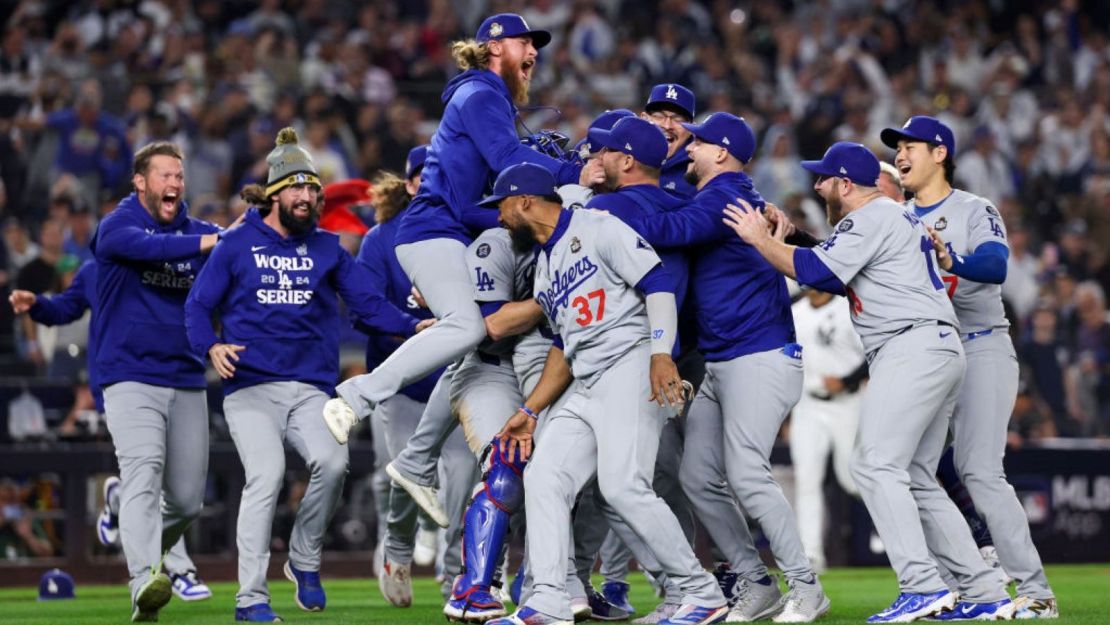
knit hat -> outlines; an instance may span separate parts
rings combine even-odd
[[[277,136],[275,148],[267,155],[267,162],[269,166],[269,173],[265,192],[267,197],[274,195],[286,187],[298,184],[313,184],[318,187],[322,187],[318,172],[309,153],[298,144],[298,137],[294,128],[287,127],[280,130]]]

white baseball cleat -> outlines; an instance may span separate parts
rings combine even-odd
[[[384,598],[393,606],[403,608],[411,606],[413,595],[411,575],[411,565],[398,563],[385,559],[379,575],[379,588]]]
[[[413,555],[413,560],[415,564],[422,566],[429,566],[434,562],[437,555],[438,530],[432,530],[421,528],[416,533]]]
[[[1014,614],[1013,618],[1017,620],[1040,619],[1055,619],[1059,617],[1059,613],[1056,600],[1054,598],[1048,599],[1036,599],[1026,596],[1019,596],[1014,602]]]
[[[809,580],[788,580],[790,590],[783,598],[781,611],[772,620],[778,623],[807,623],[812,622],[825,615],[830,610],[830,602],[816,576],[812,574]]]
[[[736,601],[725,620],[729,623],[750,622],[764,619],[777,615],[783,607],[782,594],[774,577],[769,575],[759,581],[752,581],[741,576],[737,581],[735,589]]]
[[[434,487],[419,484],[403,474],[390,462],[385,469],[388,476],[409,494],[417,505],[440,527],[447,528],[450,523],[446,512],[439,503],[438,490]]]
[[[339,397],[327,400],[322,411],[323,418],[330,432],[341,445],[348,442],[350,430],[358,423],[359,419],[348,403]]]

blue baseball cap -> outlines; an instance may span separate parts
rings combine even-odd
[[[75,597],[75,584],[73,579],[68,573],[56,568],[45,572],[40,579],[38,600],[42,601],[44,600],[65,599],[71,599]]]
[[[596,117],[589,126],[586,138],[575,147],[581,156],[581,149],[584,144],[586,150],[586,154],[583,159],[587,158],[589,154],[593,154],[600,150],[602,146],[593,135],[598,130],[610,130],[617,121],[627,117],[635,117],[635,114],[629,109],[617,109],[607,110]]]
[[[405,175],[406,179],[410,180],[421,171],[426,160],[429,146],[427,143],[416,147],[410,150],[407,156],[405,170]]]
[[[520,15],[512,13],[500,13],[487,18],[483,21],[478,30],[475,38],[480,43],[507,38],[520,37],[531,37],[533,45],[537,50],[547,45],[551,40],[551,35],[548,31],[531,29]]]
[[[525,162],[508,167],[499,174],[493,186],[492,193],[479,201],[478,206],[495,207],[505,198],[524,195],[545,196],[558,196],[556,181],[553,174],[540,165]]]
[[[926,116],[913,116],[900,129],[892,128],[885,128],[880,135],[881,141],[889,147],[897,149],[899,140],[908,139],[938,145],[944,145],[947,149],[950,156],[954,159],[956,152],[956,146],[953,132],[949,127],[934,117]]]
[[[880,165],[877,157],[866,147],[862,144],[843,141],[834,144],[827,150],[821,160],[802,161],[801,166],[805,169],[820,176],[840,178],[846,178],[859,185],[872,187],[876,186],[880,171]]]
[[[596,145],[630,155],[638,162],[650,167],[661,168],[667,156],[668,144],[665,136],[661,130],[649,121],[636,117],[627,117],[618,120],[609,131],[599,129],[591,130],[589,135],[591,146]]]
[[[695,116],[695,96],[691,90],[681,85],[670,83],[656,85],[652,88],[647,102],[645,106],[645,111],[650,112],[656,108],[671,107],[686,115],[691,121]]]
[[[701,141],[724,147],[733,156],[745,164],[751,160],[755,149],[755,136],[753,131],[744,119],[725,112],[718,112],[710,115],[700,124],[685,123],[681,125]]]

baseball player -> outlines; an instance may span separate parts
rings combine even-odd
[[[162,569],[163,554],[178,540],[202,507],[208,456],[208,423],[203,360],[189,348],[184,325],[184,303],[192,283],[218,239],[218,227],[189,217],[184,200],[183,154],[178,146],[167,142],[156,142],[139,149],[134,156],[132,182],[135,188],[101,223],[90,245],[96,257],[98,285],[90,332],[98,336],[95,369],[104,394],[105,413],[120,467],[120,538],[129,569],[133,621],[153,621],[171,596],[172,582]]]
[[[753,249],[724,226],[719,216],[724,206],[739,196],[760,207],[764,204],[743,169],[754,153],[755,135],[745,121],[728,113],[713,113],[701,125],[683,125],[695,137],[686,149],[691,158],[688,176],[699,190],[693,201],[681,210],[638,220],[633,225],[650,244],[663,248],[690,246],[692,297],[697,314],[699,347],[706,359],[707,374],[687,416],[681,475],[686,494],[716,544],[728,555],[741,585],[730,619],[753,620],[773,616],[781,622],[809,622],[828,611],[829,601],[803,549],[793,511],[771,473],[770,454],[781,425],[802,392],[801,348],[796,342],[785,279]],[[788,581],[790,591],[781,601],[778,587],[759,561],[739,509],[703,485],[721,482],[724,475],[744,512],[759,522]]]
[[[268,156],[269,171],[266,186],[246,186],[242,195],[255,207],[248,210],[242,226],[229,231],[201,272],[185,305],[187,336],[195,352],[207,354],[223,381],[225,415],[246,475],[237,528],[240,588],[236,598],[236,621],[267,622],[278,620],[271,608],[266,580],[273,516],[285,473],[283,442],[288,442],[304,459],[311,475],[293,527],[285,574],[296,586],[295,599],[301,610],[320,611],[327,605],[319,575],[324,533],[341,495],[348,464],[347,448],[330,437],[318,416],[338,377],[338,293],[362,323],[391,334],[410,335],[432,323],[401,312],[371,287],[369,277],[340,245],[338,236],[316,228],[320,203],[320,178],[309,153],[300,146],[292,127],[279,131],[275,147]],[[219,312],[222,337],[212,331],[212,313]]]
[[[356,260],[369,271],[373,284],[383,284],[386,297],[398,307],[421,319],[431,318],[431,312],[421,306],[412,292],[412,284],[399,265],[393,244],[401,217],[419,187],[428,146],[414,147],[408,154],[404,181],[391,174],[379,175],[371,190],[377,225],[364,238]],[[408,607],[412,601],[411,566],[415,555],[418,515],[418,507],[404,489],[391,482],[388,492],[384,523],[386,530],[382,540],[383,563],[378,573],[380,592],[395,607]],[[450,378],[442,386],[434,403],[431,399],[443,372],[439,370],[403,388],[398,394],[379,403],[371,418],[380,425],[385,445],[383,460],[389,463],[398,455],[413,435],[423,415],[429,408],[436,413],[451,413],[448,398]],[[458,496],[447,508],[460,512],[477,477],[477,466],[460,433],[453,432],[447,440],[439,460],[446,470],[444,496]],[[368,370],[372,370],[400,346],[401,338],[369,331],[366,361]],[[456,556],[461,527],[452,527],[448,532],[449,552],[444,556],[451,561],[444,576],[453,577],[459,566]],[[454,526],[462,524],[456,513],[452,518]]]
[[[745,200],[726,208],[725,222],[777,270],[808,286],[847,295],[854,323],[869,361],[871,379],[863,398],[851,471],[897,574],[901,593],[890,607],[870,617],[868,622],[905,622],[932,615],[939,619],[1011,618],[1014,608],[998,576],[980,560],[966,524],[934,477],[965,367],[956,316],[935,269],[933,247],[922,221],[880,194],[875,184],[880,172],[877,158],[862,144],[834,143],[820,161],[804,161],[801,166],[818,176],[814,188],[825,200],[830,224],[836,223],[834,234],[812,250],[786,244],[768,230],[768,221]],[[944,585],[930,551],[958,579],[960,599]],[[929,383],[906,390],[906,380],[927,379]]]
[[[663,569],[685,592],[684,604],[667,623],[715,623],[727,613],[727,604],[714,579],[701,569],[674,516],[650,488],[663,414],[648,398],[673,407],[682,402],[681,382],[671,358],[677,318],[672,285],[654,250],[618,219],[592,211],[564,211],[556,191],[556,179],[544,169],[525,163],[502,172],[483,204],[498,205],[500,217],[516,241],[533,240],[541,245],[536,267],[534,294],[557,336],[538,386],[502,430],[507,443],[497,447],[510,459],[525,459],[531,451],[536,401],[557,396],[574,380],[561,408],[552,414],[524,477],[527,515],[529,564],[534,581],[531,595],[514,615],[491,622],[499,625],[568,624],[574,621],[565,580],[570,546],[570,512],[578,492],[596,474],[601,494],[640,538],[655,548]]]
[[[549,157],[521,144],[515,131],[516,106],[525,104],[538,50],[551,41],[550,32],[531,30],[521,16],[505,12],[483,20],[474,39],[454,44],[453,53],[463,73],[449,81],[442,97],[446,105],[440,125],[432,139],[419,192],[402,218],[394,241],[399,262],[427,302],[438,322],[431,331],[400,347],[376,371],[347,380],[337,388],[338,397],[325,406],[324,419],[339,442],[345,442],[351,427],[369,414],[374,404],[396,394],[401,388],[471,351],[487,335],[469,278],[465,273],[465,248],[471,241],[471,231],[496,227],[488,211],[479,211],[475,205],[492,176],[515,163],[532,162],[549,169],[561,183],[580,181],[581,166]]]
[[[685,147],[691,142],[692,135],[683,125],[693,121],[695,114],[695,97],[692,91],[682,85],[668,83],[653,86],[641,117],[658,126],[663,132],[667,141],[667,153],[660,177],[660,187],[666,191],[683,199],[692,199],[696,193],[696,188],[685,178],[690,159]]]
[[[951,187],[956,151],[952,130],[935,118],[915,115],[901,129],[885,129],[881,135],[883,143],[897,150],[895,161],[904,187],[915,194],[913,203],[905,206],[929,226],[944,284],[956,312],[968,367],[952,419],[955,467],[990,531],[1002,568],[1017,581],[1017,616],[1033,618],[1055,618],[1058,614],[1056,602],[1030,534],[1025,512],[1005,476],[1003,464],[1008,425],[1018,389],[1018,365],[1003,309],[1000,284],[1005,280],[1009,252],[1003,219],[990,200]]]
[[[9,300],[16,314],[28,313],[35,322],[49,326],[69,324],[82,317],[86,310],[91,310],[97,294],[96,261],[90,260],[81,265],[70,284],[62,293],[55,296],[46,296],[19,289],[13,291]],[[173,594],[188,602],[211,598],[211,589],[199,578],[195,565],[188,555],[183,534],[166,553],[163,565],[171,580]],[[104,507],[97,521],[97,537],[104,546],[119,545],[120,479],[114,475],[105,481],[103,490]],[[97,337],[90,323],[90,335],[88,339],[87,360],[88,383],[97,412],[104,414],[103,395],[96,371]]]
[[[806,350],[803,365],[803,393],[792,412],[789,443],[795,482],[795,509],[801,538],[806,554],[817,571],[825,570],[824,531],[825,527],[824,484],[827,466],[831,454],[835,478],[845,491],[854,495],[859,494],[850,474],[849,465],[859,417],[860,402],[859,387],[860,369],[866,370],[863,347],[852,326],[847,303],[842,297],[810,288],[792,308],[798,343]]]

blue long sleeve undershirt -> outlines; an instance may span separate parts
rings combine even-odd
[[[1008,247],[1004,244],[992,241],[979,245],[972,254],[964,256],[952,253],[953,264],[949,272],[962,278],[982,283],[1001,284],[1005,281],[1007,273],[1007,264],[1009,253]]]
[[[793,258],[797,283],[809,286],[825,292],[841,295],[846,293],[845,286],[837,276],[823,263],[812,249],[799,247],[795,249]]]

